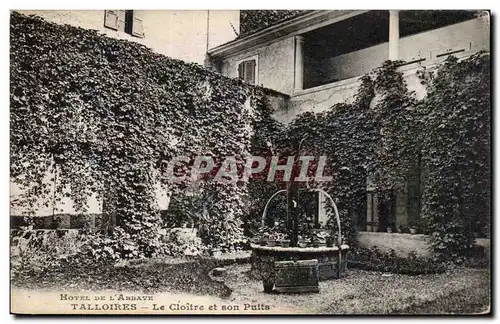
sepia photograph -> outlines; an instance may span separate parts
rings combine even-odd
[[[327,10],[258,9],[236,10],[208,9],[91,9],[9,9],[9,195],[10,315],[23,315],[441,315],[492,315],[492,107],[490,10],[331,9]]]

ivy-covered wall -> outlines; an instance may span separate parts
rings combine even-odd
[[[276,24],[282,21],[290,19],[308,12],[304,10],[240,10],[240,32],[239,37],[243,37]]]
[[[157,228],[160,218],[155,201],[154,186],[160,185],[177,195],[191,185],[190,181],[172,183],[165,173],[168,162],[175,156],[209,155],[217,159],[227,156],[247,156],[251,150],[254,124],[270,118],[271,109],[264,89],[250,86],[204,69],[199,66],[159,55],[139,44],[106,37],[91,30],[49,23],[40,18],[25,16],[12,11],[10,25],[10,47],[11,67],[10,71],[11,129],[10,147],[11,153],[11,181],[26,191],[15,203],[31,207],[42,198],[47,203],[70,197],[77,210],[85,214],[87,199],[95,193],[104,203],[104,213],[115,216],[121,230],[120,235],[136,243],[141,253],[152,254],[157,240]],[[243,214],[246,186],[206,183],[200,184],[197,190],[204,198],[209,217],[204,219],[207,230],[214,234],[209,243],[215,246],[237,240],[242,232],[238,222]],[[53,175],[52,179],[43,181],[47,172]],[[55,182],[55,195],[52,189]]]
[[[366,216],[366,178],[371,176],[380,203],[390,204],[395,194],[409,183],[418,184],[411,194],[419,200],[417,205],[412,206],[417,215],[407,224],[423,233],[432,235],[434,248],[439,254],[455,257],[464,255],[472,246],[477,235],[488,236],[490,231],[491,195],[490,126],[491,122],[490,57],[487,53],[480,52],[460,60],[451,55],[440,65],[431,69],[420,68],[417,75],[425,90],[424,95],[419,97],[409,89],[403,73],[399,68],[403,62],[385,62],[382,66],[360,80],[360,85],[355,94],[345,102],[337,103],[324,111],[316,113],[309,111],[297,115],[288,125],[288,142],[295,143],[307,136],[308,149],[315,155],[328,155],[328,165],[335,180],[319,185],[335,197],[339,206],[344,228],[353,235],[352,215]],[[376,225],[380,231],[390,226],[395,232],[397,216],[388,209]]]
[[[397,68],[399,62],[387,62],[373,74],[363,77],[357,90],[349,101],[337,103],[319,114],[308,112],[300,115],[285,129],[271,117],[272,111],[265,89],[254,87],[189,64],[153,53],[142,45],[105,37],[94,31],[48,23],[40,18],[11,13],[11,73],[10,77],[11,121],[11,181],[25,189],[25,195],[16,203],[31,206],[40,198],[48,202],[68,197],[74,201],[76,209],[85,212],[87,199],[95,193],[105,202],[105,213],[115,215],[119,229],[116,233],[118,248],[125,255],[131,254],[131,241],[143,255],[152,255],[160,246],[157,235],[160,216],[154,200],[154,186],[160,184],[185,202],[190,215],[200,226],[200,233],[209,246],[218,247],[237,242],[242,236],[241,220],[251,227],[259,215],[265,201],[281,185],[253,181],[249,186],[203,182],[194,186],[190,180],[173,184],[165,175],[167,163],[175,156],[210,155],[217,159],[225,156],[270,155],[269,143],[279,155],[295,154],[296,144],[305,136],[309,137],[305,154],[328,156],[328,171],[335,180],[321,186],[337,199],[347,239],[355,239],[352,222],[352,214],[363,215],[366,201],[366,176],[372,172],[382,201],[390,190],[408,179],[417,161],[424,174],[421,210],[437,249],[457,253],[470,246],[475,229],[489,226],[490,196],[490,119],[489,56],[476,55],[460,61],[451,56],[437,72],[421,71],[421,81],[427,86],[427,96],[418,99],[408,88],[402,73]],[[185,199],[187,190],[195,190],[194,199]],[[48,171],[55,176],[50,182],[43,181]],[[245,196],[251,207],[247,214]],[[55,195],[50,191],[55,182]]]

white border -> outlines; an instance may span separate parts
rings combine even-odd
[[[9,124],[9,29],[10,9],[106,9],[118,7],[125,7],[137,9],[215,9],[228,10],[251,9],[367,9],[492,9],[494,14],[500,12],[499,2],[479,0],[473,1],[460,1],[450,2],[430,0],[410,1],[405,2],[384,0],[375,2],[363,0],[327,2],[321,0],[274,2],[258,0],[243,2],[187,0],[176,2],[168,2],[168,6],[159,7],[158,2],[151,0],[144,0],[140,2],[127,0],[102,1],[90,0],[83,2],[56,1],[52,0],[40,2],[20,0],[14,1],[7,0],[1,3],[6,7],[0,15],[2,28],[1,37],[3,62],[1,74],[3,78],[2,86],[4,103],[1,132],[1,147],[6,158],[2,159],[1,178],[3,184],[1,198],[2,208],[5,212],[2,218],[4,231],[8,231],[9,225],[8,209],[9,205]],[[4,238],[4,244],[0,250],[4,261],[0,277],[3,283],[1,299],[3,305],[2,314],[2,323],[11,322],[15,320],[9,313],[9,302],[10,298],[9,283],[9,247],[7,234]],[[80,317],[38,318],[23,318],[28,322],[44,321],[50,323],[54,321],[69,322],[85,319],[92,319],[98,322],[104,320],[109,323],[119,323],[131,320],[142,322],[154,321],[185,322],[186,318],[172,317],[144,318],[130,317],[103,318],[95,317],[84,317]],[[356,318],[315,317],[314,320],[339,323],[345,322],[372,321],[386,321],[390,318],[376,318],[370,317]],[[256,318],[250,317],[245,318],[229,317],[212,317],[211,320],[233,320],[253,322],[258,321],[287,322],[293,318],[263,317]],[[469,322],[471,318],[428,318],[424,319],[430,323],[443,321],[464,322]],[[496,190],[493,201],[500,202],[500,190]],[[403,321],[419,323],[421,318],[408,318]],[[292,319],[296,322],[305,322],[311,319],[302,317]],[[189,318],[190,321],[203,321],[211,318]],[[500,149],[500,142],[496,141],[493,153]],[[497,91],[499,84],[492,79],[492,85]],[[498,229],[500,222],[496,221],[494,232],[499,233]],[[494,42],[492,52],[496,53],[496,46]],[[496,24],[497,19],[493,19],[491,23]],[[499,173],[496,171],[495,181]],[[402,318],[394,318],[396,322]],[[496,38],[497,33],[491,33]],[[495,287],[495,297],[498,295]],[[493,249],[496,257],[497,250]],[[496,73],[492,75],[496,80]]]

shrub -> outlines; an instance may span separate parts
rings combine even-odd
[[[369,249],[360,248],[353,250],[351,255],[352,259],[348,262],[350,267],[355,268],[372,271],[379,271],[396,273],[401,274],[414,275],[438,273],[442,273],[446,271],[447,267],[446,263],[430,258],[420,257],[414,252],[410,253],[408,257],[401,257],[396,255],[395,250],[391,249],[388,253],[382,253],[376,246]]]
[[[306,13],[308,11],[300,10],[240,10],[240,36],[245,36],[258,31],[262,29],[270,26],[276,24],[281,21],[293,18],[299,15]]]
[[[465,227],[457,222],[451,222],[446,224],[439,224],[435,226],[435,230],[432,234],[432,242],[434,249],[442,259],[451,259],[459,262],[464,258],[471,253],[476,238],[470,235],[470,229],[465,228]]]
[[[490,85],[491,73],[490,57],[484,53],[478,53],[462,60],[450,55],[427,81],[427,93],[419,108],[422,118],[420,129],[425,130],[421,135],[422,165],[426,173],[422,199],[423,213],[433,226],[434,249],[443,259],[463,258],[471,247],[476,234],[490,224],[491,204],[491,91]]]
[[[66,231],[44,230],[38,231],[11,231],[11,268],[13,276],[25,276],[43,272],[48,269],[60,266],[63,261],[67,258],[82,253],[85,242],[82,236],[72,232]]]
[[[166,235],[162,239],[163,244],[161,248],[162,249],[161,254],[175,257],[196,256],[201,256],[207,253],[207,249],[205,245],[203,245],[201,239],[195,235],[188,235],[180,229],[169,229]]]

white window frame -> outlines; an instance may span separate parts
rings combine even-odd
[[[260,86],[259,79],[259,56],[258,54],[254,54],[256,55],[249,56],[236,62],[235,70],[237,79],[239,76],[239,72],[238,68],[239,66],[242,62],[251,60],[255,60],[255,85]]]

